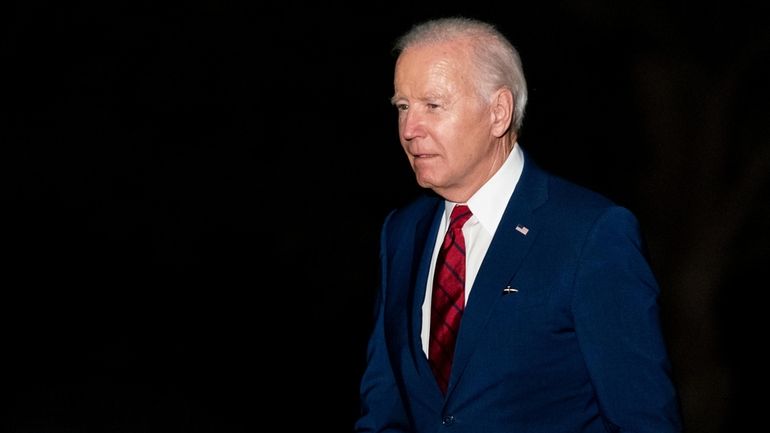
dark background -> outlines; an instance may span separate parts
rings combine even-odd
[[[736,3],[573,1],[469,4],[393,2],[361,6],[284,2],[15,2],[3,13],[3,170],[8,173],[2,296],[2,429],[11,432],[248,432],[279,428],[351,430],[357,411],[357,393],[376,282],[378,229],[386,213],[419,193],[398,142],[395,113],[388,101],[392,93],[392,41],[418,20],[460,13],[494,22],[520,48],[531,96],[520,142],[544,167],[603,193],[635,212],[641,221],[661,285],[663,319],[688,432],[733,432],[764,421],[762,400],[766,355],[759,349],[767,337],[761,300],[767,289],[770,198],[770,32],[767,6]]]

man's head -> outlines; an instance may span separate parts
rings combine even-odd
[[[400,39],[395,48],[399,54],[396,64],[394,83],[395,92],[392,101],[398,110],[400,140],[421,186],[432,189],[450,201],[464,202],[499,169],[512,147],[522,120],[527,96],[525,82],[517,50],[490,24],[464,18],[447,18],[427,22],[416,26]]]

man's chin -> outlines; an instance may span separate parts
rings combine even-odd
[[[433,182],[429,179],[422,177],[418,175],[416,178],[417,183],[420,187],[430,189],[434,189],[436,186],[434,182]]]

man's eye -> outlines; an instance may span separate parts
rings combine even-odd
[[[439,104],[429,103],[425,105],[431,110],[434,110],[438,108],[439,108]]]
[[[396,106],[398,111],[407,111],[409,107],[408,104],[397,104]]]

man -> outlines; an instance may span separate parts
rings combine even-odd
[[[451,425],[451,432],[675,432],[681,430],[677,397],[660,328],[657,303],[659,288],[646,260],[637,221],[629,211],[592,192],[549,174],[537,167],[517,143],[527,97],[526,85],[517,51],[492,25],[470,19],[449,17],[418,24],[399,41],[392,102],[397,107],[400,141],[420,186],[435,191],[388,215],[381,231],[381,280],[376,320],[368,349],[368,363],[361,382],[362,414],[355,427],[357,432],[435,432]]]

